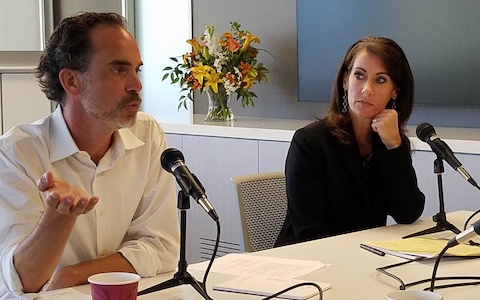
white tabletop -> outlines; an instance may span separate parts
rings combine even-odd
[[[333,287],[324,293],[324,300],[372,299],[385,299],[387,293],[398,290],[399,283],[390,278],[377,272],[375,268],[404,261],[404,259],[388,255],[384,256],[379,256],[364,250],[359,247],[360,242],[396,239],[434,226],[434,222],[429,218],[418,221],[411,225],[394,225],[337,236],[304,243],[257,252],[252,255],[297,259],[316,260],[333,266],[319,270],[300,278],[306,280],[331,283]],[[454,276],[463,275],[480,276],[480,259],[461,259],[443,258],[440,263],[438,276]],[[406,282],[431,278],[434,260],[424,262],[415,262],[390,270]],[[188,284],[184,284],[179,286],[141,296],[137,299],[204,299],[201,295]],[[208,294],[214,299],[227,299],[231,300],[252,299],[260,299],[263,297],[243,295],[216,291],[211,290],[212,284],[219,283],[233,278],[234,276],[211,273],[208,278],[207,285]],[[480,286],[469,286],[435,290],[442,295],[445,300],[453,300],[478,299],[480,292]],[[461,230],[465,221],[472,212],[460,211],[447,214],[447,220]],[[172,278],[173,272],[141,280],[139,291]],[[198,271],[189,271],[197,281],[203,281],[203,273]],[[435,235],[450,238],[455,235],[449,231],[443,231]],[[429,287],[429,283],[408,288],[410,290],[419,290]],[[89,294],[89,285],[74,288],[84,293]],[[437,284],[444,284],[448,282],[437,280]]]

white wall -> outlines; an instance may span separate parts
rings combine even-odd
[[[168,58],[176,57],[190,51],[189,44],[185,41],[191,37],[191,9],[189,0],[164,1],[150,0],[144,0],[135,2],[136,36],[144,65],[140,74],[143,85],[142,98],[142,110],[155,117],[159,122],[178,123],[192,123],[192,113],[191,102],[188,110],[178,108],[178,102],[180,87],[172,84],[167,80],[162,82],[162,78],[165,72],[161,71],[167,66],[173,66],[174,62]]]

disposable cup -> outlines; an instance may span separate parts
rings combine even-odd
[[[139,275],[133,273],[117,272],[111,272],[109,273],[100,273],[89,277],[88,280],[90,284],[92,300],[137,300],[138,284],[140,279]]]
[[[413,291],[398,291],[387,294],[386,299],[391,300],[442,300],[443,296],[437,293],[428,291],[415,291],[411,290]]]

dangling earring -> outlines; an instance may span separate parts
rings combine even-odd
[[[343,98],[342,104],[342,108],[341,112],[344,114],[347,113],[348,109],[348,98],[347,93],[345,90],[342,100]]]
[[[391,99],[392,102],[391,109],[395,110],[396,108],[396,100],[392,98]]]

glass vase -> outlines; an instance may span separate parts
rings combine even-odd
[[[225,88],[221,84],[218,87],[218,92],[216,93],[210,88],[205,92],[207,93],[209,106],[205,121],[210,122],[230,122],[234,120],[234,116],[231,109],[228,105],[230,100],[230,96],[226,94]]]

